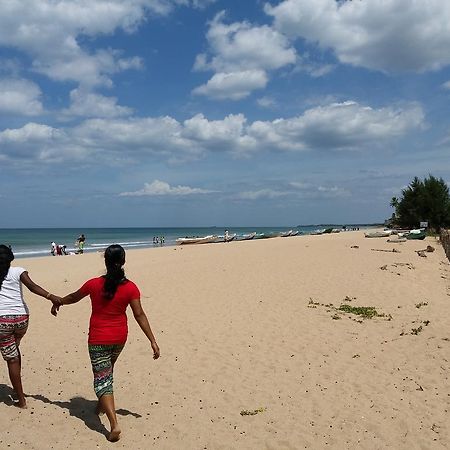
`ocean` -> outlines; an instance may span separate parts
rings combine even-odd
[[[164,236],[164,246],[171,246],[176,245],[176,238],[188,236],[223,235],[225,228],[216,227],[183,228],[178,228],[42,228],[20,229],[0,229],[0,244],[11,245],[14,253],[17,258],[50,255],[50,248],[52,240],[59,245],[66,245],[68,252],[76,252],[76,239],[83,233],[86,237],[84,252],[90,252],[102,250],[112,244],[121,244],[125,249],[138,248],[150,248],[160,246],[153,243],[153,238]],[[341,228],[341,225],[310,225],[312,226],[284,227],[228,227],[230,234],[235,233],[239,235],[246,234],[253,232],[269,234],[295,229],[307,234],[318,228],[332,227]]]

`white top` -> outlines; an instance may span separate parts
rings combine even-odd
[[[27,270],[20,267],[10,267],[8,273],[3,281],[0,290],[0,316],[7,315],[29,315],[29,310],[23,298],[22,285],[20,278],[21,274]]]

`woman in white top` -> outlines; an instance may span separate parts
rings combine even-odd
[[[60,297],[53,295],[32,281],[25,269],[18,267],[11,267],[11,262],[15,259],[12,250],[8,247],[4,245],[0,245],[0,352],[4,360],[7,362],[10,380],[18,398],[14,405],[21,408],[26,408],[26,402],[22,387],[21,376],[21,357],[19,349],[20,342],[27,330],[29,314],[28,308],[24,300],[22,290],[22,283],[33,293],[48,299],[54,303],[59,304]]]

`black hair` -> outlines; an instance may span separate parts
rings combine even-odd
[[[2,244],[0,246],[0,288],[9,270],[11,262],[14,260],[14,255],[10,247]]]
[[[113,244],[106,249],[104,254],[106,269],[106,275],[104,275],[105,281],[103,289],[104,297],[109,300],[113,298],[119,285],[128,281],[125,276],[123,266],[125,263],[125,251],[121,245]]]

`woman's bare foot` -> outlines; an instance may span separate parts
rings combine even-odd
[[[117,442],[120,438],[121,431],[119,427],[117,426],[112,429],[107,438],[109,442]]]
[[[13,401],[13,406],[14,406],[21,409],[27,409],[27,405],[25,400],[23,401],[19,401],[15,400],[17,401]]]

